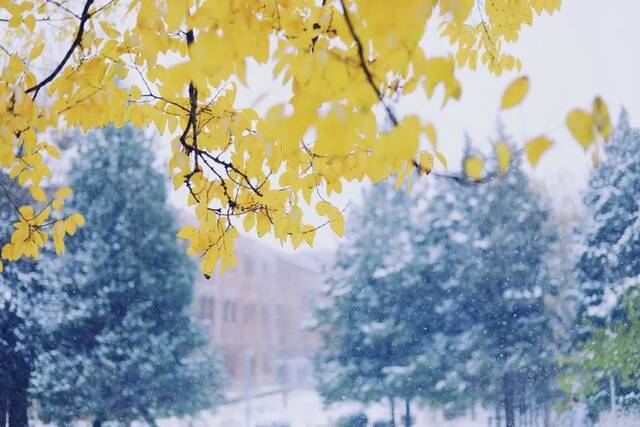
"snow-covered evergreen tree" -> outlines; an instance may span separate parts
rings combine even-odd
[[[330,304],[319,312],[318,321],[324,334],[324,344],[318,359],[318,376],[320,392],[327,401],[350,399],[368,402],[384,398],[404,400],[404,424],[408,424],[412,400],[437,406],[452,401],[453,395],[464,396],[466,391],[450,387],[451,374],[449,328],[453,323],[449,292],[455,271],[456,243],[451,237],[451,205],[455,198],[445,187],[433,193],[421,183],[409,194],[396,190],[389,184],[379,184],[369,190],[361,207],[352,219],[346,243],[339,248],[329,290]]]
[[[515,416],[543,406],[550,397],[549,392],[555,376],[555,353],[550,319],[551,314],[545,304],[545,296],[554,292],[545,261],[555,234],[549,222],[549,212],[537,194],[530,189],[526,174],[516,164],[503,176],[484,184],[461,190],[458,208],[467,219],[460,227],[458,238],[465,248],[461,267],[458,276],[457,302],[458,326],[462,329],[459,340],[461,350],[459,376],[466,379],[474,389],[481,391],[479,398],[487,405],[504,404],[506,427],[512,427],[518,424]]]
[[[516,164],[506,175],[482,184],[465,186],[455,183],[439,182],[435,192],[419,187],[409,196],[395,192],[389,185],[377,186],[370,192],[355,221],[350,240],[340,249],[329,296],[333,304],[320,313],[319,322],[326,329],[319,374],[321,392],[330,400],[349,398],[363,401],[376,400],[391,395],[407,400],[418,399],[427,404],[443,407],[448,414],[456,415],[480,402],[506,412],[507,427],[516,426],[517,416],[530,418],[534,411],[542,415],[553,395],[556,355],[550,312],[544,299],[555,291],[546,265],[546,258],[555,235],[546,206],[529,186],[527,177]],[[371,395],[362,393],[363,386]]]
[[[28,426],[29,388],[35,360],[45,341],[40,325],[39,310],[49,298],[49,294],[43,284],[42,264],[26,260],[13,263],[7,263],[0,277],[0,427],[24,427]],[[28,196],[14,182],[4,175],[0,175],[0,223],[4,229],[9,229],[15,220],[13,205],[22,205],[28,202]]]
[[[623,109],[611,141],[606,147],[603,162],[596,170],[589,183],[588,192],[584,200],[590,220],[582,231],[584,250],[577,266],[578,275],[586,297],[586,304],[591,307],[606,304],[604,291],[635,284],[640,281],[640,131],[630,127],[627,113]],[[607,307],[601,307],[605,312]]]
[[[627,310],[628,306],[620,303],[619,298],[627,289],[640,283],[640,131],[630,126],[627,112],[623,110],[611,140],[606,146],[602,162],[592,175],[584,201],[589,220],[579,231],[582,241],[582,254],[576,265],[576,272],[582,288],[583,298],[578,308],[577,340],[582,343],[582,352],[577,355],[577,365],[582,384],[581,392],[585,394],[593,410],[599,411],[610,406],[612,398],[611,389],[615,392],[616,399],[628,406],[638,405],[640,390],[632,381],[621,381],[623,367],[609,363],[599,371],[595,370],[596,364],[591,363],[591,369],[582,370],[582,359],[592,357],[590,348],[603,344],[603,331],[619,329],[619,323],[625,324],[631,321],[629,315],[638,315]]]
[[[448,415],[461,414],[472,402],[467,386],[454,370],[455,361],[452,356],[460,354],[458,337],[461,332],[458,315],[460,307],[456,305],[459,270],[464,265],[466,250],[458,240],[460,228],[468,219],[456,208],[461,189],[459,184],[445,181],[435,183],[419,183],[412,192],[406,208],[410,213],[411,248],[408,260],[402,271],[404,280],[392,289],[397,313],[389,312],[398,318],[398,334],[410,337],[412,345],[400,365],[392,368],[395,375],[390,375],[389,381],[394,379],[402,385],[408,397],[417,397],[422,402],[432,406],[442,407]]]
[[[176,240],[177,226],[173,215],[166,205],[165,179],[152,166],[151,152],[141,131],[129,126],[120,129],[111,127],[89,134],[91,143],[81,147],[71,173],[72,186],[75,190],[72,207],[85,215],[87,223],[69,243],[66,255],[54,261],[55,280],[50,286],[57,288],[57,296],[47,307],[50,331],[54,338],[52,347],[38,357],[33,389],[39,401],[43,420],[66,423],[76,418],[91,419],[95,426],[108,421],[127,423],[140,418],[153,425],[156,417],[188,414],[213,405],[218,399],[222,381],[216,358],[205,350],[205,338],[190,315],[194,266]]]
[[[384,383],[386,367],[391,366],[398,355],[393,320],[386,314],[389,307],[387,299],[393,297],[388,276],[401,269],[406,258],[402,252],[403,248],[402,239],[409,240],[402,218],[389,215],[395,210],[407,217],[404,193],[392,191],[387,184],[381,184],[366,194],[363,209],[357,212],[350,225],[347,242],[339,248],[329,283],[328,293],[330,304],[318,312],[317,322],[321,327],[324,344],[317,360],[318,389],[326,401],[332,402],[348,399],[368,402],[397,397]]]
[[[415,330],[425,324],[430,300],[416,285],[419,279],[411,267],[415,248],[412,221],[411,199],[405,192],[396,190],[388,182],[374,186],[367,194],[362,207],[352,219],[347,241],[338,251],[328,294],[330,305],[318,312],[318,322],[322,327],[324,344],[317,361],[319,390],[327,402],[350,399],[366,402],[389,399],[393,419],[395,399],[404,399],[405,425],[410,417],[410,404],[412,400],[422,397],[423,391],[436,381],[433,377],[417,374],[417,370],[423,370],[430,359],[424,348],[424,329],[417,335]]]

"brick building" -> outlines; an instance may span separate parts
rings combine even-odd
[[[248,238],[239,238],[236,244],[238,265],[235,270],[227,273],[222,277],[213,277],[208,280],[201,276],[196,281],[193,306],[197,316],[207,328],[209,338],[223,354],[230,378],[229,391],[238,392],[249,384],[253,391],[285,387],[306,387],[312,385],[312,373],[311,358],[319,344],[318,335],[305,329],[321,294],[322,282],[319,263],[301,254],[285,254]]]

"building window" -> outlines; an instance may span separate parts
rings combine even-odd
[[[205,319],[213,321],[215,317],[215,297],[203,296],[200,301],[199,316],[201,319]]]
[[[228,300],[224,302],[223,309],[223,320],[226,321],[235,322],[236,320],[236,303],[232,301]]]
[[[246,323],[250,323],[254,321],[255,321],[256,315],[256,306],[253,304],[247,304],[244,309],[244,322]]]
[[[225,321],[229,321],[230,319],[230,313],[231,309],[230,308],[231,302],[229,301],[225,301],[223,307],[223,320]]]

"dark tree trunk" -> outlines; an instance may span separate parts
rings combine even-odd
[[[411,420],[410,401],[411,400],[407,399],[405,401],[405,421],[404,423],[405,427],[411,427],[412,422]]]
[[[543,426],[546,427],[551,427],[551,411],[550,402],[547,400],[545,400],[544,407],[543,422]]]
[[[504,398],[505,420],[505,427],[515,427],[515,418],[514,385],[513,376],[509,373],[505,373],[503,377],[503,394]]]
[[[97,418],[95,419],[94,420],[92,424],[92,427],[102,427],[102,420],[99,418]]]
[[[28,427],[28,402],[26,394],[26,390],[14,390],[9,400],[8,417],[8,427]]]
[[[28,427],[28,397],[27,393],[29,385],[30,371],[30,367],[24,361],[20,360],[16,364],[16,371],[13,376],[13,386],[9,392],[8,403],[8,427]]]
[[[393,397],[389,397],[390,407],[391,423],[391,427],[395,427],[395,400]]]
[[[13,390],[9,399],[8,418],[8,427],[28,427],[28,408],[27,389],[19,389],[17,388]]]
[[[157,425],[154,418],[149,412],[146,408],[140,408],[139,411],[142,416],[147,424],[152,427],[157,427]]]
[[[7,427],[8,396],[6,388],[7,386],[7,382],[6,378],[0,378],[0,427]]]

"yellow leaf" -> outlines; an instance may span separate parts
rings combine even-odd
[[[10,243],[6,243],[2,248],[1,255],[3,259],[12,260],[14,259],[13,252],[13,245]]]
[[[175,190],[176,190],[182,186],[185,182],[185,179],[182,173],[178,173],[172,177],[172,181],[174,189]]]
[[[449,168],[448,167],[448,163],[446,158],[442,152],[436,150],[435,153],[436,156],[445,169]]]
[[[25,71],[26,69],[25,65],[23,63],[17,55],[13,55],[10,57],[9,64],[9,68],[17,73],[21,73]]]
[[[78,226],[82,226],[85,225],[85,221],[86,223],[84,216],[78,213],[75,213],[69,216],[69,220],[73,222],[74,224]]]
[[[243,219],[243,224],[245,231],[249,231],[254,227],[256,220],[256,216],[254,213],[250,212],[245,215],[244,221]]]
[[[576,140],[582,145],[585,150],[595,141],[594,126],[593,116],[586,111],[579,109],[575,109],[568,114],[566,120],[567,126]]]
[[[610,118],[607,106],[603,100],[599,97],[596,97],[593,102],[592,112],[592,116],[595,123],[597,129],[605,140],[609,139],[613,127]]]
[[[298,232],[296,233],[291,233],[289,237],[292,245],[294,249],[297,249],[300,245],[302,241],[302,233]]]
[[[185,16],[185,12],[187,9],[187,3],[182,0],[167,0],[167,6],[166,17],[167,29],[170,31],[174,31],[178,29],[183,20]]]
[[[44,202],[46,199],[46,195],[43,189],[37,186],[33,185],[32,185],[29,190],[33,199],[40,202]]]
[[[553,141],[548,138],[544,136],[539,136],[526,143],[525,148],[525,152],[528,160],[531,165],[534,166],[537,164],[541,156],[550,148],[553,143]]]
[[[33,219],[34,215],[33,207],[26,205],[25,206],[21,206],[18,210],[19,213],[21,217],[27,220],[29,220]]]
[[[103,21],[99,23],[101,27],[105,33],[109,38],[114,39],[120,36],[120,33],[109,24],[107,22]]]
[[[506,89],[502,97],[501,104],[501,109],[505,110],[513,107],[519,104],[523,100],[527,93],[529,89],[529,81],[528,77],[524,76],[517,79],[510,84]]]
[[[179,238],[187,240],[191,240],[192,239],[196,236],[197,232],[196,228],[192,226],[183,226],[179,231],[176,236]]]
[[[28,15],[23,21],[25,25],[29,30],[29,31],[33,32],[34,28],[35,28],[36,22],[35,17],[32,15]]]
[[[464,169],[466,174],[472,179],[477,181],[481,179],[482,177],[484,166],[484,161],[477,156],[470,156],[465,159],[464,164]]]
[[[42,42],[38,44],[31,50],[29,57],[29,61],[35,59],[41,55],[44,49],[45,45]]]
[[[340,237],[343,237],[345,228],[344,222],[344,218],[343,218],[341,213],[337,212],[339,214],[333,217],[332,218],[330,222],[330,226],[334,233]]]
[[[465,21],[469,15],[475,3],[474,0],[441,0],[440,5],[441,10],[443,14],[447,13],[451,14],[455,22],[459,23],[459,24]]]
[[[132,85],[130,89],[130,98],[133,100],[138,100],[140,99],[142,95],[141,91],[139,87],[135,85]]]
[[[66,233],[70,235],[74,235],[77,229],[76,223],[70,218],[64,221],[64,229]]]
[[[341,237],[344,235],[344,219],[342,214],[339,209],[327,202],[321,201],[316,206],[316,210],[319,215],[326,216],[329,220],[329,224],[331,228],[335,234]]]
[[[422,71],[426,77],[424,84],[425,91],[429,97],[433,96],[434,90],[441,82],[444,87],[444,105],[449,98],[460,99],[462,89],[460,83],[455,77],[455,60],[451,57],[435,57],[425,61]]]
[[[511,163],[511,151],[507,144],[501,141],[496,143],[496,148],[498,164],[498,167],[501,174],[504,174],[509,167]]]
[[[434,157],[432,153],[428,152],[422,152],[419,157],[420,173],[424,173],[428,174],[433,170],[434,164]]]
[[[43,144],[42,147],[51,157],[58,159],[60,158],[60,153],[59,149],[55,146],[50,144]]]
[[[55,198],[60,199],[68,198],[72,194],[72,190],[68,187],[61,187],[61,188],[57,190],[55,194]]]
[[[308,225],[303,226],[303,237],[306,243],[311,247],[313,247],[313,244],[315,236],[315,229],[312,225],[306,224]]]
[[[63,221],[56,221],[53,227],[52,232],[54,242],[54,246],[55,250],[58,255],[64,253],[65,249],[64,238],[65,230],[65,226]]]
[[[42,210],[34,217],[32,221],[31,221],[33,225],[42,225],[49,217],[51,212],[51,208],[52,207],[48,206],[46,208]]]
[[[428,124],[425,128],[425,132],[432,146],[435,148],[437,144],[437,136],[436,131],[433,125],[432,124]]]
[[[268,233],[271,228],[271,223],[267,214],[266,214],[262,212],[256,214],[257,218],[257,231],[258,237],[261,237],[267,233]]]

